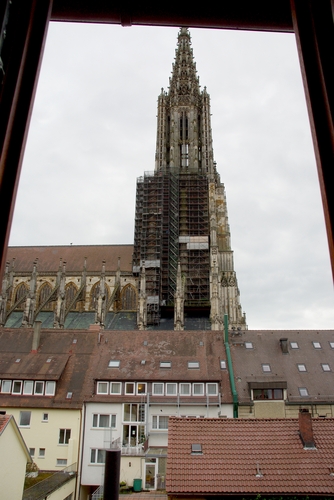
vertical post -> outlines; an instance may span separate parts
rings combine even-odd
[[[0,234],[0,279],[4,272],[7,248],[24,151],[42,57],[53,0],[17,0],[13,2],[7,2],[7,7],[4,12],[0,11],[2,29],[6,31],[1,46],[1,56],[3,67],[3,75],[0,84],[0,195],[1,205]]]
[[[333,186],[334,164],[334,50],[334,41],[333,6],[331,0],[291,0],[291,10],[303,80],[314,146],[323,205],[333,274],[334,277],[334,205]]]
[[[112,449],[110,450],[106,450],[105,471],[103,496],[104,500],[118,500],[119,496],[120,475],[120,471],[121,451],[118,449]]]

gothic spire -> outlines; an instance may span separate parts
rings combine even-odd
[[[178,41],[172,75],[170,82],[169,95],[171,98],[173,104],[195,104],[197,101],[199,93],[199,79],[197,76],[196,63],[194,62],[193,51],[191,47],[191,37],[188,28],[181,28],[178,35]]]

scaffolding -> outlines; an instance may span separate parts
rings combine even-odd
[[[209,268],[210,264],[209,253],[209,218],[208,195],[208,180],[206,176],[175,171],[177,172],[147,172],[137,180],[135,231],[133,263],[133,273],[138,274],[145,263],[147,307],[147,324],[157,324],[160,320],[161,310],[173,307],[176,288],[176,281],[178,262],[181,262],[181,272],[185,279],[185,308],[191,308],[199,310],[203,308],[209,308],[210,302]]]

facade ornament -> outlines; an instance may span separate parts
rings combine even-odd
[[[22,322],[22,327],[32,327],[33,325],[35,314],[36,299],[37,277],[37,258],[33,264],[33,269],[30,281],[30,285],[28,294],[26,300],[25,305]]]

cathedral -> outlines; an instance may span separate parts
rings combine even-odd
[[[210,97],[205,87],[201,91],[192,49],[189,29],[181,28],[178,34],[177,47],[168,89],[162,89],[158,98],[157,135],[154,171],[147,171],[137,182],[134,245],[108,245],[13,247],[8,248],[6,272],[3,280],[0,301],[0,325],[8,327],[31,327],[35,321],[41,321],[43,328],[83,329],[94,323],[108,330],[222,330],[224,315],[228,315],[230,328],[247,330],[246,319],[241,307],[239,290],[233,261],[224,184],[220,180],[213,154],[213,144],[210,117]]]

